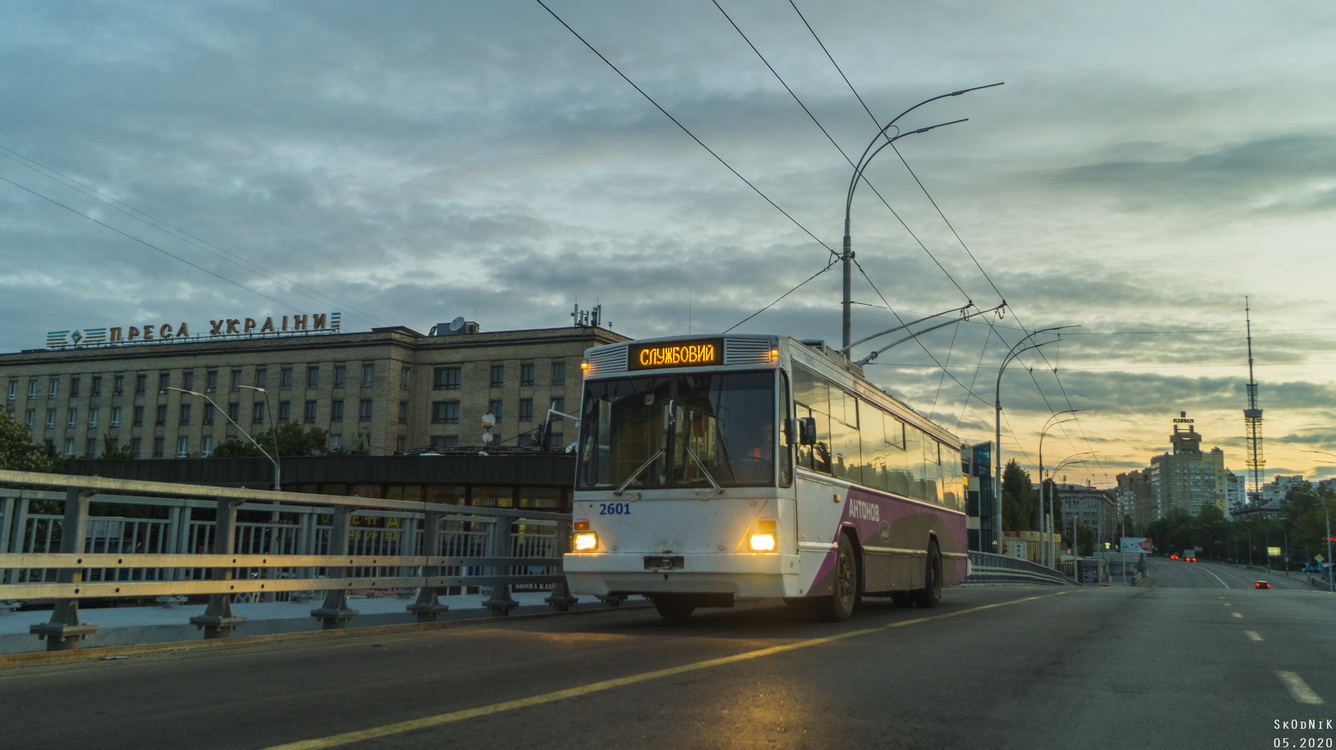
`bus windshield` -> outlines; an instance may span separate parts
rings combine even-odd
[[[775,373],[759,372],[660,375],[586,382],[580,426],[580,453],[576,487],[582,489],[756,486],[775,485]]]

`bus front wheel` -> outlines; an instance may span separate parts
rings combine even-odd
[[[695,602],[690,598],[685,596],[666,594],[652,596],[656,610],[664,619],[686,619],[690,617],[696,608]]]
[[[838,541],[833,578],[833,593],[829,596],[820,597],[813,601],[812,605],[817,614],[823,621],[842,622],[848,620],[854,609],[857,599],[857,585],[858,577],[857,560],[853,546],[846,535],[841,534]]]

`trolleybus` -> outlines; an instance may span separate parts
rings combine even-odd
[[[966,525],[959,439],[861,377],[860,368],[822,344],[766,335],[716,335],[632,341],[590,348],[586,354],[579,433],[571,551],[563,559],[571,592],[605,596],[646,595],[664,618],[686,618],[698,607],[731,606],[738,600],[771,598],[810,605],[824,620],[847,620],[863,596],[886,596],[899,605],[936,606],[944,586],[959,584],[967,573]]]

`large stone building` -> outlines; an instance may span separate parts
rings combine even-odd
[[[1218,447],[1204,453],[1201,448],[1201,434],[1195,432],[1194,421],[1181,412],[1175,420],[1171,440],[1172,452],[1153,457],[1147,469],[1118,476],[1120,502],[1124,508],[1131,508],[1134,521],[1139,527],[1164,517],[1175,509],[1181,509],[1194,516],[1209,507],[1218,508],[1222,513],[1226,510],[1227,478],[1223,453]]]
[[[527,447],[551,409],[569,414],[579,407],[582,353],[590,347],[627,339],[594,324],[535,330],[485,332],[463,319],[436,327],[427,336],[402,326],[352,333],[340,330],[337,314],[212,322],[210,333],[191,336],[187,324],[52,332],[47,348],[0,355],[0,388],[5,388],[7,413],[29,427],[35,440],[68,457],[94,458],[107,446],[127,446],[139,459],[208,456],[221,441],[266,431],[277,423],[294,422],[327,430],[331,449],[352,449],[372,455],[474,446]],[[548,448],[574,440],[574,424],[560,417],[553,422]],[[483,427],[487,413],[496,418],[494,427]]]

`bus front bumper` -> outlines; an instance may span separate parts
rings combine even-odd
[[[800,555],[768,554],[708,554],[656,555],[613,553],[589,554],[566,554],[563,559],[563,569],[572,593],[592,595],[678,593],[729,594],[741,598],[803,597],[806,585],[800,581]]]

